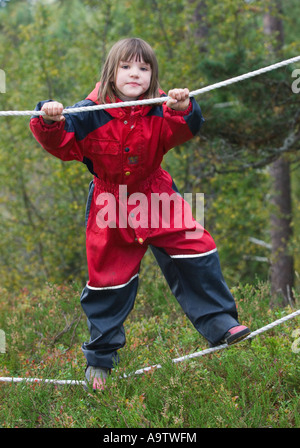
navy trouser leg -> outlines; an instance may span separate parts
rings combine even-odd
[[[211,254],[207,255],[192,257],[178,256],[169,256],[164,249],[151,246],[151,249],[174,295],[180,304],[185,313],[195,327],[210,343],[215,344],[219,342],[227,331],[234,326],[239,324],[237,311],[234,299],[222,275],[219,259],[217,251]]]
[[[93,288],[86,286],[83,290],[81,297],[81,305],[87,317],[88,325],[90,333],[90,341],[83,344],[82,349],[87,361],[88,365],[109,368],[113,368],[118,362],[118,357],[117,350],[121,348],[125,345],[125,333],[123,323],[133,307],[137,291],[138,283],[138,276],[136,276],[127,284],[119,287],[101,288]]]

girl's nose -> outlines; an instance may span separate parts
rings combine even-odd
[[[138,77],[138,69],[133,67],[130,72],[130,76],[134,77]]]

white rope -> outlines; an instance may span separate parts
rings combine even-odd
[[[295,57],[294,57],[251,72],[222,81],[190,92],[189,96],[192,97],[235,83],[254,77],[259,75],[282,67],[300,61],[300,55]],[[122,102],[83,107],[69,108],[63,110],[62,114],[68,114],[98,110],[127,107],[142,105],[156,104],[165,102],[169,99],[168,96],[143,100]],[[37,116],[46,114],[42,111],[28,110],[26,111],[0,111],[0,116],[29,116],[33,115]]]
[[[34,378],[22,378],[4,377],[0,377],[0,382],[5,382],[16,383],[20,382],[39,383],[49,383],[57,385],[85,385],[85,381],[69,380],[46,379]],[[257,335],[267,331],[274,327],[279,325],[284,322],[293,318],[300,315],[300,309],[273,322],[253,332],[241,341],[242,342],[246,340],[254,337]],[[173,359],[172,360],[173,363],[177,363],[191,359],[200,357],[214,352],[223,349],[231,347],[232,345],[223,344],[218,346],[210,348],[181,357]],[[130,376],[143,374],[151,370],[163,368],[161,364],[157,364],[151,366],[140,369],[129,375],[124,374],[121,378],[126,378]]]
[[[203,88],[197,90],[190,93],[191,96],[194,96],[208,92],[212,90],[220,88],[238,82],[257,76],[293,63],[300,61],[300,55],[295,57],[285,60],[257,70],[249,72],[245,74],[234,77],[224,81],[219,82]]]
[[[56,385],[85,385],[85,381],[69,380],[63,380],[51,379],[31,378],[24,378],[4,377],[0,377],[0,382],[4,382],[17,383],[21,382],[36,383],[50,383]]]
[[[300,314],[300,309],[298,310],[259,329],[251,333],[245,338],[241,340],[241,342],[254,337],[257,335],[262,333],[286,321],[295,317]],[[180,357],[172,360],[173,363],[178,363],[186,360],[200,357],[214,352],[226,348],[231,347],[231,345],[223,344],[218,346],[209,348],[204,350]],[[133,375],[141,374],[155,368],[159,368],[163,367],[159,364],[137,370]]]

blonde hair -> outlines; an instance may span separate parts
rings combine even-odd
[[[143,40],[139,38],[127,38],[119,41],[112,46],[102,70],[98,95],[98,101],[103,104],[106,103],[107,95],[111,102],[115,102],[117,94],[114,85],[115,80],[120,61],[124,61],[128,62],[135,59],[140,62],[142,61],[150,65],[152,72],[151,80],[149,88],[144,95],[144,99],[159,97],[158,64],[155,54],[151,46]]]

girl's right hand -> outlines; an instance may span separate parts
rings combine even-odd
[[[57,121],[65,121],[65,118],[63,114],[62,116],[62,112],[64,108],[62,104],[58,102],[54,101],[52,101],[44,104],[41,109],[46,114],[41,116],[43,117],[43,118],[46,123],[48,122]]]

